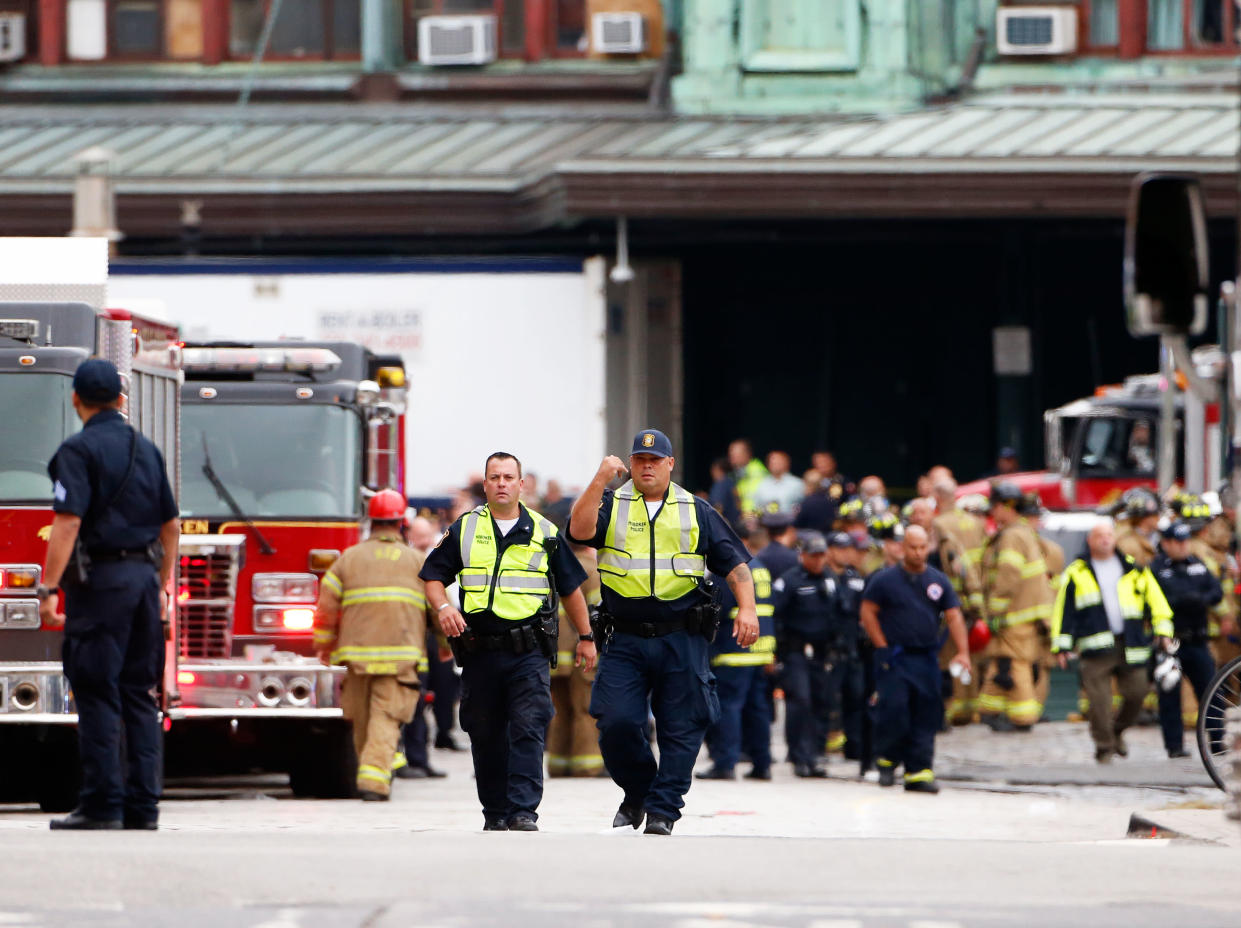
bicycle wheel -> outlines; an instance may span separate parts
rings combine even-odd
[[[1197,725],[1197,741],[1206,770],[1218,788],[1225,790],[1224,771],[1228,751],[1224,737],[1227,710],[1241,707],[1241,657],[1236,657],[1219,669],[1209,685],[1200,704]]]

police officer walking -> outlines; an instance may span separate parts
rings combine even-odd
[[[521,503],[522,469],[519,459],[507,452],[495,452],[485,461],[484,488],[487,502],[457,519],[428,557],[421,572],[429,603],[443,632],[449,637],[462,669],[461,726],[470,735],[477,789],[484,813],[484,831],[537,831],[537,809],[542,797],[545,735],[553,713],[549,660],[557,654],[557,596],[578,633],[576,657],[586,671],[594,667],[596,655],[585,600],[580,588],[587,576],[550,522]],[[463,596],[460,608],[449,601],[445,588],[456,580]]]
[[[935,734],[941,729],[943,714],[939,664],[941,615],[957,648],[951,662],[967,672],[970,666],[968,641],[959,601],[946,574],[927,566],[929,539],[925,530],[915,524],[907,529],[903,542],[904,556],[901,564],[884,568],[871,577],[862,596],[861,625],[874,646],[875,688],[873,703],[874,746],[881,786],[894,786],[896,766],[904,765],[904,790],[938,793],[932,766]]]
[[[743,751],[753,765],[745,778],[766,781],[771,779],[771,703],[768,676],[776,661],[776,642],[772,601],[773,583],[770,573],[756,555],[749,564],[753,579],[760,635],[753,645],[747,648],[741,647],[729,631],[718,632],[710,650],[710,664],[717,681],[720,716],[708,732],[706,740],[713,767],[696,774],[699,779],[735,779],[735,766]],[[737,601],[726,586],[721,589],[721,615],[735,621],[738,611]]]
[[[1176,645],[1175,652],[1199,705],[1215,671],[1215,665],[1209,649],[1208,611],[1224,598],[1220,582],[1199,558],[1189,552],[1194,534],[1189,524],[1179,521],[1171,524],[1163,532],[1162,550],[1149,565],[1172,611]],[[1165,748],[1170,758],[1188,757],[1183,745],[1182,688],[1179,679],[1170,689],[1158,688],[1159,717]]]
[[[347,549],[323,576],[314,622],[314,646],[323,665],[344,665],[350,672],[343,685],[341,700],[344,717],[351,721],[358,766],[356,782],[358,797],[367,802],[388,800],[401,727],[412,719],[420,695],[419,664],[425,660],[427,602],[419,572],[424,556],[405,544],[399,534],[406,502],[399,492],[387,488],[373,496],[367,506],[372,531],[368,539]]]
[[[864,770],[870,763],[864,736],[866,691],[860,652],[860,604],[866,581],[851,562],[856,546],[851,536],[843,532],[834,532],[828,538],[828,567],[834,577],[835,591],[833,598],[832,651],[828,677],[828,711],[838,711],[844,737],[843,752],[846,759],[861,761]]]
[[[820,532],[807,531],[800,542],[801,563],[776,580],[773,587],[778,655],[783,667],[781,682],[785,695],[785,726],[789,755],[796,777],[821,778],[829,775],[818,759],[825,751],[828,684],[826,667],[836,611],[833,602],[836,592],[836,578],[828,568],[828,545]]]
[[[595,683],[590,710],[600,729],[600,744],[607,769],[625,794],[612,826],[638,828],[646,817],[646,834],[670,835],[681,810],[706,730],[719,716],[715,681],[708,668],[708,642],[714,634],[719,608],[704,589],[707,570],[725,579],[738,603],[732,633],[739,646],[750,647],[760,634],[748,554],[731,529],[711,507],[671,481],[674,460],[670,441],[664,434],[651,428],[636,434],[630,458],[631,480],[612,493],[606,485],[627,471],[618,457],[608,456],[572,508],[571,539],[598,549],[602,592],[602,620],[613,629]],[[655,716],[660,756],[657,764],[646,736],[648,701]]]
[[[62,443],[48,466],[53,483],[53,520],[42,584],[38,589],[41,616],[45,627],[64,627],[63,666],[76,700],[83,783],[77,810],[49,824],[55,830],[157,829],[161,782],[161,736],[158,705],[153,695],[161,685],[165,648],[162,618],[166,610],[166,590],[176,556],[179,531],[178,511],[161,453],[151,442],[126,423],[120,411],[122,386],[118,370],[107,360],[91,359],[80,364],[73,379],[73,406],[85,428]],[[57,614],[54,599],[58,586],[64,595],[65,615]],[[120,757],[123,731],[126,757]]]

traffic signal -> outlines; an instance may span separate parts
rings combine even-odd
[[[1163,335],[1198,335],[1204,330],[1207,319],[1207,294],[1209,275],[1205,212],[1200,185],[1195,177],[1169,174],[1143,174],[1133,184],[1127,221],[1124,278],[1128,330],[1132,336]]]

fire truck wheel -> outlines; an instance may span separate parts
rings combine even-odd
[[[337,799],[353,798],[356,788],[357,764],[350,725],[345,723],[330,725],[308,732],[302,740],[301,748],[289,770],[290,786],[295,796],[308,798]]]
[[[42,744],[39,754],[40,762],[40,774],[37,786],[37,798],[41,811],[51,813],[71,812],[77,805],[81,780],[80,764],[77,746],[76,730],[69,728],[56,728],[49,732]]]

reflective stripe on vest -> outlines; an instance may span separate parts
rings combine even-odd
[[[1075,606],[1079,611],[1102,604],[1102,595],[1092,570],[1082,560],[1074,561],[1065,575],[1075,583]],[[1127,570],[1121,577],[1117,589],[1119,602],[1123,619],[1132,620],[1144,618],[1144,598],[1138,587],[1143,572],[1138,570]]]
[[[533,532],[529,542],[508,545],[500,555],[496,528],[487,504],[467,513],[462,523],[460,538],[460,550],[463,567],[458,576],[463,598],[463,611],[467,614],[488,611],[505,620],[522,621],[537,613],[551,592],[548,557],[543,541],[556,535],[555,527],[540,515],[522,505],[533,521]]]
[[[625,598],[643,598],[652,596],[665,601],[676,600],[697,589],[706,568],[705,557],[696,553],[700,535],[694,497],[676,484],[670,484],[668,492],[652,524],[644,499],[630,481],[616,491],[603,545],[599,551],[598,567],[602,584]]]

